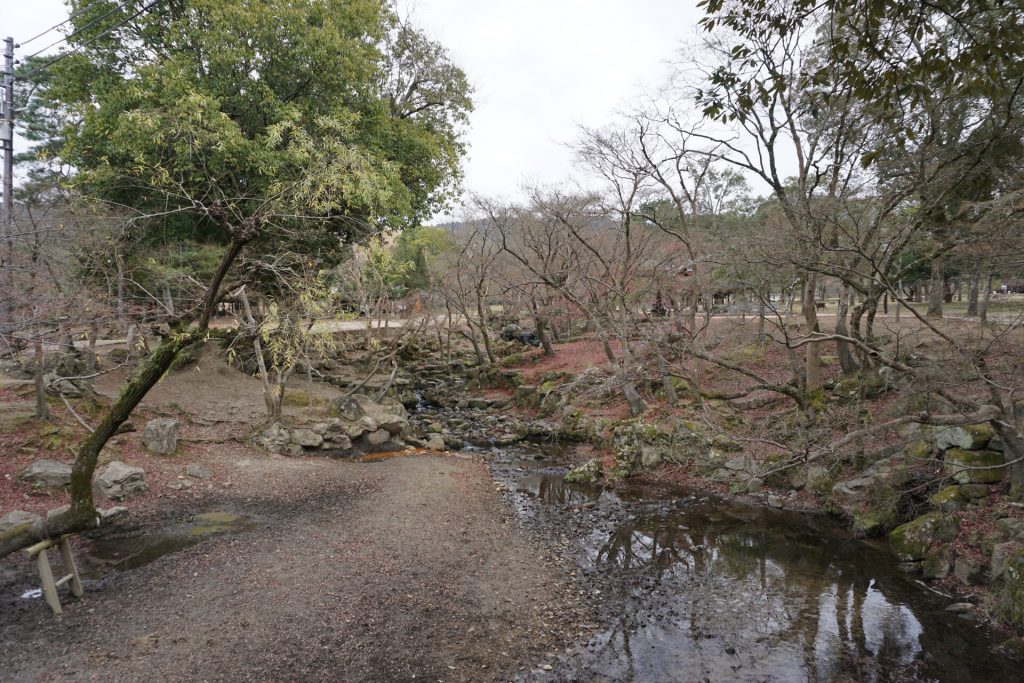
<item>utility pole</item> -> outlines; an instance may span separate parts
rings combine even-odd
[[[0,327],[0,331],[5,337],[12,322],[13,272],[13,213],[14,209],[13,194],[14,128],[14,43],[13,37],[7,37],[4,42],[4,58],[3,81],[4,93],[2,117],[0,121],[0,142],[3,146],[3,190],[2,234],[5,244],[5,257],[0,271],[5,271],[7,291],[0,293],[0,299],[3,316]]]

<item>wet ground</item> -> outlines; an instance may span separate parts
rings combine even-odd
[[[886,542],[855,539],[825,517],[735,504],[696,493],[673,495],[641,490],[611,491],[563,484],[564,467],[534,447],[495,452],[491,461],[492,473],[504,486],[523,523],[553,538],[600,610],[601,623],[593,626],[591,638],[576,644],[551,672],[536,670],[527,678],[547,680],[623,681],[1021,681],[1020,666],[996,652],[1001,638],[948,609],[952,601],[932,592],[920,582],[897,571]]]
[[[951,601],[897,570],[885,542],[858,540],[823,516],[742,505],[695,493],[670,493],[634,488],[615,490],[564,484],[565,467],[557,450],[525,445],[480,451],[523,528],[543,546],[554,549],[565,572],[575,578],[575,592],[592,606],[590,621],[580,622],[567,613],[577,637],[566,651],[509,671],[517,680],[622,681],[1019,681],[1023,664],[998,653],[999,636],[948,608]],[[113,578],[219,538],[261,536],[274,519],[262,519],[253,507],[211,510],[167,524],[157,532],[96,540],[79,557],[88,588],[118,590]],[[19,602],[38,601],[37,591],[26,591]],[[551,619],[550,605],[539,606]]]

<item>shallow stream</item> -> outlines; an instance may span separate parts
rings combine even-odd
[[[600,616],[589,639],[572,647],[552,672],[533,671],[532,677],[562,680],[616,681],[1021,681],[1021,665],[995,653],[1001,639],[964,616],[946,610],[953,601],[935,593],[918,580],[897,571],[886,542],[858,540],[823,516],[743,505],[696,493],[673,495],[641,490],[614,491],[565,485],[562,479],[565,469],[534,447],[494,451],[491,472],[505,487],[525,525],[553,536],[574,565]]]

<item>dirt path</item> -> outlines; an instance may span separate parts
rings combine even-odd
[[[498,497],[484,466],[476,460],[441,456],[402,457],[368,464],[262,456],[243,462],[234,490],[204,500],[202,509],[231,510],[257,520],[257,530],[220,536],[93,584],[80,602],[65,597],[66,615],[56,619],[40,600],[2,601],[0,620],[0,679],[15,681],[58,680],[109,681],[164,680],[240,681],[375,680],[483,681],[504,680],[547,661],[561,644],[561,634],[586,617],[574,604],[574,589],[555,568],[552,557],[527,541]]]

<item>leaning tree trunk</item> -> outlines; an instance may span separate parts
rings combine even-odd
[[[166,373],[180,352],[189,345],[205,336],[224,278],[245,244],[251,237],[235,237],[224,254],[211,280],[199,311],[198,320],[183,331],[171,333],[137,368],[101,421],[79,446],[72,471],[70,489],[71,500],[69,509],[54,516],[42,519],[32,524],[19,525],[0,534],[0,558],[42,540],[97,527],[99,520],[92,496],[92,481],[100,452],[117,430],[130,416],[136,406]]]
[[[968,317],[978,317],[980,274],[976,271],[971,274],[969,288],[967,314]]]

